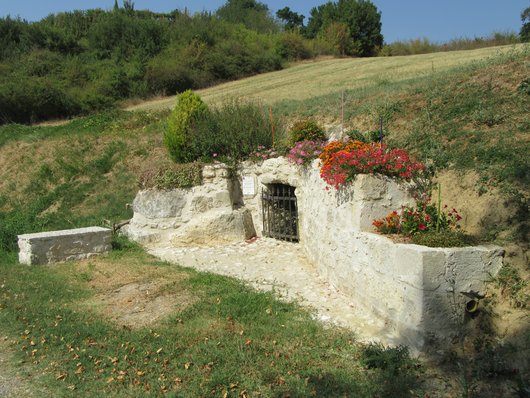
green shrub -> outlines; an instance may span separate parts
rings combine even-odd
[[[182,62],[175,62],[174,58],[168,59],[160,56],[150,61],[145,73],[145,81],[150,92],[159,95],[173,95],[177,92],[182,92],[187,89],[197,87],[197,84],[195,76],[196,72],[191,67],[187,66]]]
[[[283,32],[279,37],[278,41],[276,45],[276,51],[283,59],[292,60],[301,60],[311,58],[313,54],[309,41],[303,37],[300,33],[296,32]]]
[[[191,152],[191,137],[194,124],[198,118],[203,117],[208,113],[208,108],[198,95],[188,90],[178,96],[176,105],[169,117],[166,131],[164,137],[164,143],[171,157],[175,162],[182,163],[194,160],[193,154]]]
[[[0,82],[0,124],[12,122],[21,123],[26,123],[53,118],[59,118],[69,116],[78,112],[80,108],[78,101],[63,90],[57,82],[47,78],[35,77],[28,77],[26,78],[15,78]]]
[[[366,132],[363,133],[357,130],[351,130],[346,133],[346,136],[352,140],[356,141],[355,140],[366,143],[376,142],[376,143],[380,142],[380,131],[378,130],[374,130]]]
[[[261,146],[265,149],[272,147],[272,128],[271,121],[267,113],[258,105],[252,102],[232,101],[224,104],[199,118],[193,128],[193,149],[194,159],[200,159],[206,161],[217,159],[237,161],[247,157]],[[278,141],[282,134],[282,128],[278,120],[273,120]]]
[[[322,127],[316,122],[312,120],[303,120],[295,123],[292,127],[289,132],[288,139],[290,146],[294,146],[295,142],[306,141],[326,141],[327,138]]]
[[[417,363],[411,358],[407,347],[402,345],[395,347],[385,347],[380,344],[373,343],[366,346],[361,353],[360,363],[371,372],[375,384],[379,386],[376,396],[397,397],[409,397],[411,388],[417,384]]]

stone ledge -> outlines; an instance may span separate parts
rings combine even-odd
[[[112,232],[109,228],[95,227],[83,228],[55,231],[18,235],[19,255],[19,263],[27,265],[47,264],[50,263],[83,259],[110,251],[111,247]]]

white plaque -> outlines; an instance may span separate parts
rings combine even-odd
[[[255,180],[253,176],[243,176],[242,179],[242,187],[243,195],[254,195],[256,194],[255,187]]]

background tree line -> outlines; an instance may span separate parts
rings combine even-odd
[[[143,98],[155,95],[169,95],[189,89],[198,89],[222,82],[282,68],[286,62],[324,55],[349,56],[370,56],[378,54],[383,46],[380,11],[368,0],[340,0],[326,3],[312,9],[306,26],[303,16],[285,7],[273,15],[266,5],[256,0],[229,0],[214,13],[197,13],[192,15],[185,10],[177,10],[167,13],[135,10],[132,0],[125,0],[121,8],[116,1],[113,10],[96,9],[55,14],[33,23],[8,17],[0,19],[0,123],[18,122],[24,123],[83,114],[114,106],[117,101],[129,98]]]

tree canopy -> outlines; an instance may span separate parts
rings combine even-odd
[[[530,42],[530,7],[527,7],[522,13],[521,15],[521,19],[523,23],[523,26],[521,27],[520,34],[520,38],[522,42]]]
[[[294,30],[301,30],[304,26],[303,22],[305,18],[304,15],[299,14],[295,12],[291,11],[289,7],[285,7],[277,11],[276,16],[284,22],[284,28],[291,31]]]
[[[217,10],[216,15],[223,20],[233,23],[239,23],[250,29],[263,33],[277,32],[279,27],[270,13],[267,5],[255,0],[227,0],[227,2]]]
[[[317,38],[319,35],[324,37],[329,36],[329,31],[337,32],[340,29],[342,36],[346,27],[348,29],[349,43],[344,44],[341,39],[341,46],[344,51],[344,55],[354,55],[363,57],[375,55],[380,47],[383,45],[383,37],[381,33],[381,14],[373,3],[367,0],[339,0],[336,2],[329,2],[311,9],[311,15],[305,33],[308,38]]]

